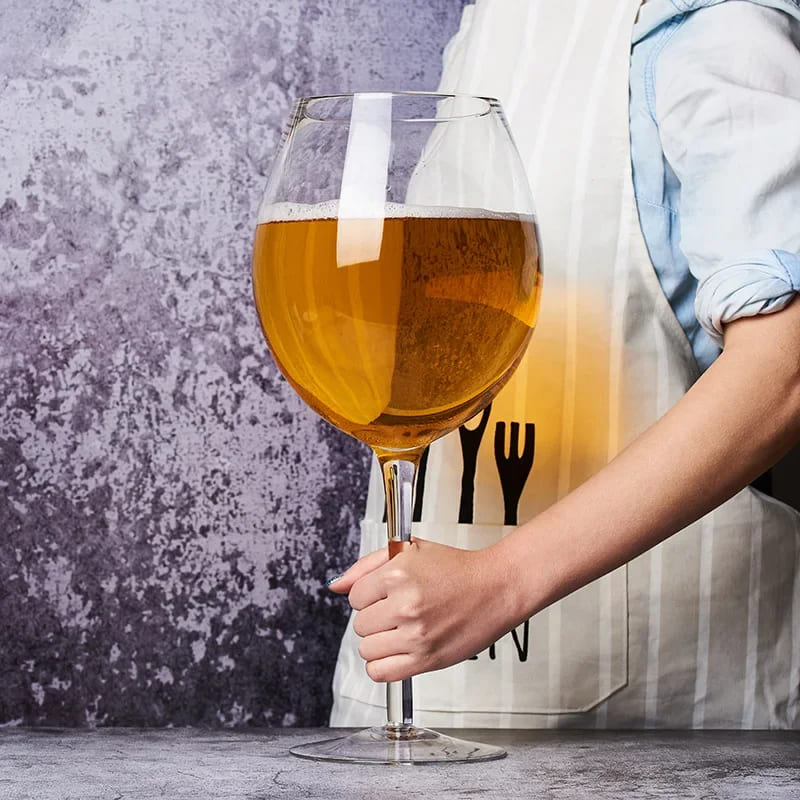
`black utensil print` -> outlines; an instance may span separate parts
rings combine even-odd
[[[483,410],[478,426],[472,430],[463,425],[459,427],[459,433],[463,457],[463,468],[461,486],[461,495],[458,522],[472,524],[474,517],[474,489],[478,454],[480,445],[491,411],[491,404]]]
[[[503,494],[505,515],[504,525],[516,525],[518,521],[518,506],[525,484],[533,466],[535,443],[535,424],[525,423],[524,443],[521,455],[519,451],[519,423],[511,422],[509,454],[505,456],[505,441],[506,423],[499,421],[496,425],[494,443],[495,457]]]
[[[517,652],[520,662],[525,662],[528,656],[529,638],[529,633],[530,621],[526,619],[523,625],[523,642],[521,646],[517,634],[516,629],[512,629],[511,633]]]
[[[529,635],[530,621],[526,619],[523,625],[523,641],[520,643],[516,628],[511,630],[512,639],[520,662],[527,662],[529,646]],[[496,642],[489,647],[489,656],[490,660],[496,660]]]
[[[426,447],[422,455],[418,466],[416,482],[415,499],[412,515],[412,522],[421,522],[422,514],[425,480],[430,447]]]
[[[421,521],[423,504],[424,488],[429,452],[430,447],[426,447],[421,457],[417,470],[417,475],[415,483],[415,500],[412,515],[412,522],[417,522]],[[386,501],[384,500],[383,522],[387,522],[387,510]]]
[[[515,628],[511,630],[512,639],[520,662],[526,662],[528,657],[529,645],[529,640],[530,620],[526,620],[523,624],[523,640],[521,644]],[[489,660],[496,660],[497,656],[496,642],[489,646],[488,650]],[[479,660],[478,655],[474,655],[467,660]]]

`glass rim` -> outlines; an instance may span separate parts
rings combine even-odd
[[[442,117],[418,116],[392,116],[392,122],[440,123],[457,120],[483,117],[500,108],[500,101],[494,97],[468,94],[464,93],[448,93],[421,91],[368,91],[304,96],[296,99],[295,104],[295,114],[316,122],[348,122],[352,119],[349,114],[342,116],[316,116],[309,112],[309,108],[312,104],[326,100],[351,99],[357,96],[365,98],[391,97],[426,98],[438,100],[459,100],[480,101],[486,107],[472,112],[460,113]]]

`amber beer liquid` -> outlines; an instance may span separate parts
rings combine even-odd
[[[336,206],[288,206],[271,209],[271,219],[258,225],[254,250],[254,294],[262,326],[276,363],[303,400],[328,421],[378,450],[397,451],[419,448],[470,418],[500,390],[523,355],[537,315],[542,285],[536,224],[532,216],[495,214],[487,211],[388,205],[383,219],[337,219]]]

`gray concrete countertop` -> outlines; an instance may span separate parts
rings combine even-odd
[[[274,798],[324,798],[328,800],[406,800],[410,798],[680,798],[684,800],[768,800],[800,799],[800,732],[603,732],[569,731],[461,731],[456,735],[501,744],[510,751],[507,759],[486,763],[397,767],[318,763],[292,758],[287,749],[297,743],[331,737],[331,731],[320,729],[279,729],[250,732],[181,729],[0,730],[0,799],[11,800],[270,800]]]

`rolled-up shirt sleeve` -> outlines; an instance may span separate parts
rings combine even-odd
[[[721,345],[724,325],[738,318],[782,310],[800,289],[800,23],[783,12],[749,2],[730,1],[689,14],[676,26],[669,46],[654,65],[655,111],[665,157],[680,183],[680,246],[698,283],[695,310],[700,325]]]

